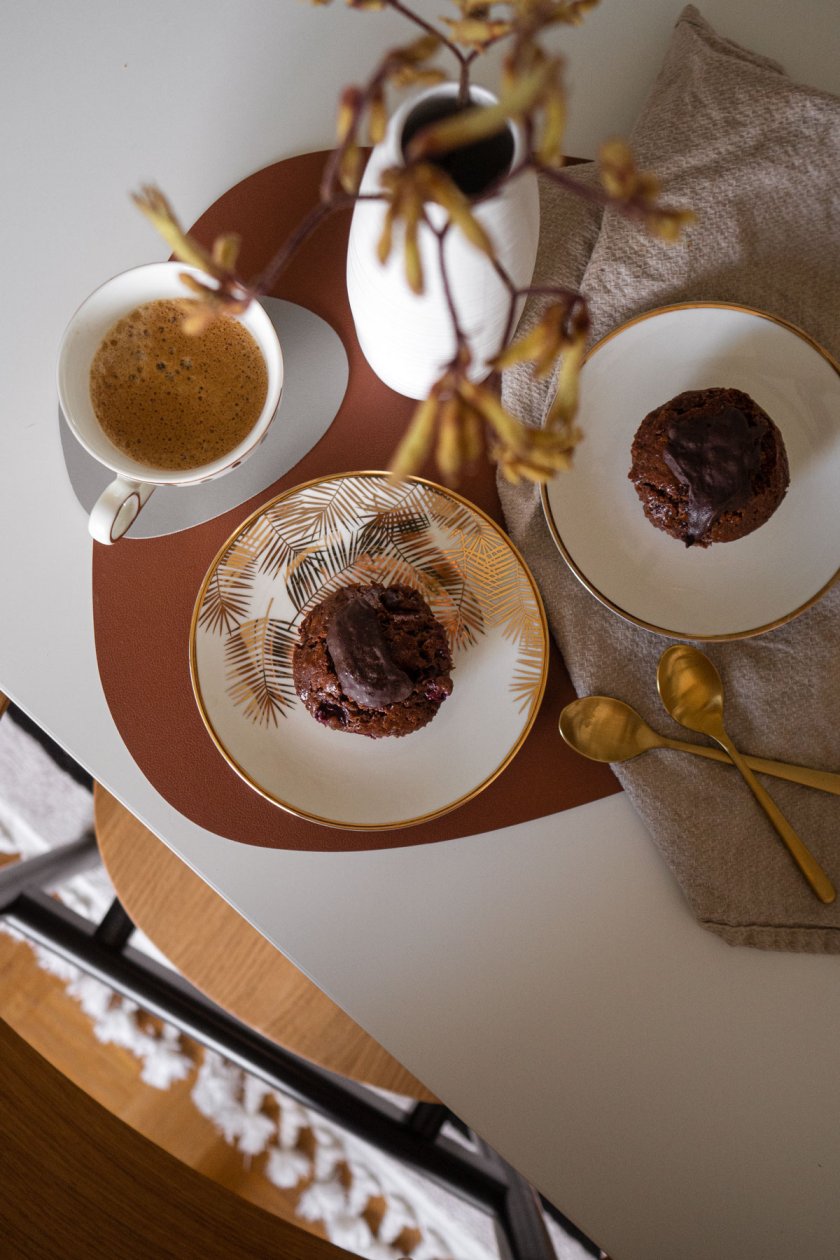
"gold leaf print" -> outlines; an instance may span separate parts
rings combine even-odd
[[[251,529],[252,543],[260,572],[267,573],[272,577],[279,577],[287,566],[296,563],[301,557],[310,553],[317,544],[310,538],[304,535],[298,537],[282,518],[273,512],[266,512],[255,522]]]
[[[481,532],[462,538],[460,562],[466,574],[467,585],[474,593],[484,613],[488,627],[499,628],[505,638],[517,645],[517,661],[510,688],[522,711],[535,702],[541,692],[545,650],[544,631],[538,603],[526,573],[509,547],[486,526]]]
[[[238,539],[224,555],[211,576],[206,589],[199,616],[199,625],[213,634],[227,634],[234,630],[247,615],[253,586],[251,568],[253,556],[246,547],[241,547]]]
[[[239,538],[235,539],[222,557],[221,564],[228,569],[240,573],[245,573],[253,568],[258,558],[258,550],[257,543],[252,530],[247,530]]]
[[[407,585],[423,593],[427,585],[422,581],[413,566],[398,556],[381,553],[374,555],[365,552],[358,559],[353,571],[353,581],[360,584]]]
[[[530,582],[519,565],[512,562],[504,572],[504,578],[495,589],[491,613],[493,624],[500,627],[505,638],[528,643],[542,641],[542,622]]]
[[[521,643],[516,666],[510,684],[510,690],[520,713],[531,711],[541,695],[545,662],[545,644],[542,637],[539,643],[526,645]]]
[[[348,585],[380,583],[384,585],[406,584],[422,591],[422,584],[418,581],[416,572],[398,557],[381,554],[374,556],[365,553],[355,556],[344,566],[335,563],[335,555],[331,557],[333,570],[325,575],[318,587],[299,611],[300,618],[305,617],[312,608],[330,595]]]
[[[482,533],[485,523],[468,504],[430,492],[426,501],[430,519],[442,527],[462,537],[468,538]]]
[[[229,635],[225,646],[226,692],[235,706],[242,709],[247,718],[261,725],[276,725],[279,717],[295,703],[296,695],[292,679],[291,654],[297,635],[291,623],[271,619],[271,603],[265,616],[244,622]]]
[[[492,626],[499,623],[499,602],[504,599],[516,566],[512,562],[512,555],[508,548],[502,544],[496,535],[483,533],[471,537],[463,536],[459,539],[456,563],[464,575],[464,579],[474,592],[481,606],[488,625]]]
[[[373,554],[383,552],[401,560],[422,574],[442,583],[460,581],[460,576],[452,567],[447,555],[438,545],[430,528],[428,517],[411,510],[400,507],[394,510],[375,514],[362,528],[359,535],[360,549]]]
[[[366,513],[376,510],[371,503],[370,489],[364,478],[347,478],[318,484],[269,508],[266,515],[279,525],[284,535],[298,543],[326,542],[333,535],[354,530]],[[380,497],[385,493],[380,488]]]

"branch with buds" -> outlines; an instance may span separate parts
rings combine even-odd
[[[395,10],[421,30],[416,39],[387,52],[365,84],[345,87],[339,98],[336,145],[325,166],[318,202],[258,276],[246,281],[235,272],[240,240],[234,235],[221,235],[209,251],[184,231],[166,197],[155,187],[145,187],[133,198],[167,242],[174,257],[207,273],[210,283],[184,276],[199,302],[191,307],[188,330],[196,333],[219,314],[241,314],[250,301],[270,291],[300,245],[327,216],[364,198],[383,202],[386,211],[376,253],[384,266],[394,250],[395,228],[399,224],[406,283],[418,295],[426,288],[418,236],[424,230],[437,236],[440,272],[453,332],[455,353],[414,414],[391,462],[395,477],[416,472],[433,455],[442,480],[455,485],[462,471],[487,456],[509,480],[545,481],[569,466],[579,434],[574,425],[589,319],[584,297],[561,287],[518,288],[500,262],[494,245],[475,212],[475,206],[497,194],[504,183],[529,170],[598,205],[619,212],[667,242],[674,242],[694,217],[690,211],[661,204],[656,176],[638,169],[628,144],[615,138],[602,145],[599,152],[600,188],[583,185],[565,171],[563,149],[566,108],[563,59],[544,48],[543,37],[558,24],[576,25],[597,0],[452,0],[458,12],[437,28],[398,0],[347,0],[353,9]],[[491,261],[509,296],[507,319],[488,382],[471,381],[469,341],[460,325],[443,247],[449,231],[459,232]],[[387,93],[390,89],[439,84],[448,77],[435,61],[442,52],[454,57],[459,70],[458,112],[422,128],[408,146],[404,165],[386,170],[377,193],[360,193],[366,147],[383,139],[388,121]],[[521,160],[471,200],[441,165],[448,154],[498,135],[513,123],[521,127],[526,143]],[[542,429],[534,429],[507,411],[499,402],[495,374],[516,363],[530,363],[536,377],[551,375],[559,361],[558,388]],[[498,101],[490,105],[470,105],[470,69],[476,58],[501,41],[507,42]],[[548,300],[540,320],[528,334],[511,343],[517,311],[525,298],[538,295]],[[432,205],[443,209],[446,222],[435,227],[428,212]]]

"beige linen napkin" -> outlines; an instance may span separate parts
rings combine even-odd
[[[781,67],[718,36],[691,5],[676,24],[666,59],[631,137],[639,165],[660,175],[668,203],[693,207],[698,221],[676,247],[662,244],[611,212],[601,215],[551,186],[543,187],[543,231],[535,281],[580,286],[593,314],[593,341],[637,313],[680,300],[721,300],[748,305],[792,321],[840,357],[840,99],[789,81]],[[615,769],[701,923],[733,944],[812,952],[840,952],[840,900],[828,908],[818,902],[736,772],[680,753],[655,751]],[[840,770],[840,585],[812,609],[786,626],[755,639],[705,647],[724,679],[727,728],[740,749],[757,755]],[[625,622],[598,603],[569,572],[546,529],[538,493],[531,487],[499,485],[507,525],[539,581],[552,626],[578,694],[612,694],[634,705],[656,728],[675,737],[700,740],[672,722],[658,700],[655,685],[657,659],[670,642]],[[840,798],[767,778],[763,783],[840,889]],[[503,396],[514,412],[540,423],[550,390],[518,368],[505,373]],[[596,181],[591,163],[572,172],[586,184]],[[536,303],[523,316],[525,327],[537,317]]]

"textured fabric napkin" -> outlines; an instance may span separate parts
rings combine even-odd
[[[631,138],[640,168],[654,170],[662,181],[666,202],[694,208],[698,219],[677,246],[666,246],[611,212],[604,214],[548,185],[542,188],[543,223],[536,279],[582,288],[591,306],[594,341],[630,317],[665,304],[690,300],[734,301],[781,317],[803,328],[836,357],[840,356],[840,98],[790,82],[779,65],[721,38],[691,5],[678,19],[666,57]],[[701,924],[733,944],[812,952],[840,952],[840,901],[824,907],[812,893],[736,771],[675,752],[654,751],[615,770],[647,825]],[[840,770],[840,586],[835,586],[814,608],[782,628],[751,640],[703,646],[723,676],[727,726],[738,748],[755,755]],[[592,597],[568,570],[550,537],[535,488],[498,485],[508,527],[539,581],[552,627],[578,694],[602,693],[624,698],[664,734],[702,742],[670,720],[658,700],[655,683],[657,661],[670,642],[621,620]],[[765,777],[764,785],[840,889],[840,798]],[[518,368],[506,372],[502,390],[507,406],[540,424],[552,387]],[[591,163],[572,171],[584,184],[597,180]],[[540,310],[537,302],[525,311],[520,329],[534,322]]]

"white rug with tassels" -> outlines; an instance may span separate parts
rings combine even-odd
[[[369,1260],[396,1260],[406,1254],[393,1245],[407,1229],[421,1237],[410,1253],[410,1260],[497,1260],[499,1252],[492,1220],[382,1153],[211,1052],[203,1050],[199,1063],[184,1050],[179,1032],[168,1025],[153,1031],[134,1003],[116,997],[108,987],[40,947],[34,947],[40,967],[59,977],[88,1017],[98,1041],[128,1049],[142,1064],[141,1080],[160,1090],[193,1076],[191,1098],[198,1112],[211,1121],[224,1140],[239,1151],[244,1162],[267,1152],[262,1173],[284,1191],[302,1187],[295,1211],[302,1220],[322,1223],[331,1242]],[[92,826],[92,795],[59,768],[38,742],[7,717],[0,724],[0,852],[31,856],[78,837]],[[93,922],[100,921],[115,894],[102,866],[62,883],[58,894],[68,906]],[[546,1222],[559,1260],[586,1260],[588,1253],[550,1220]],[[372,1199],[383,1199],[387,1208],[374,1235],[363,1213]],[[169,965],[153,944],[138,931],[131,939],[132,946]]]

